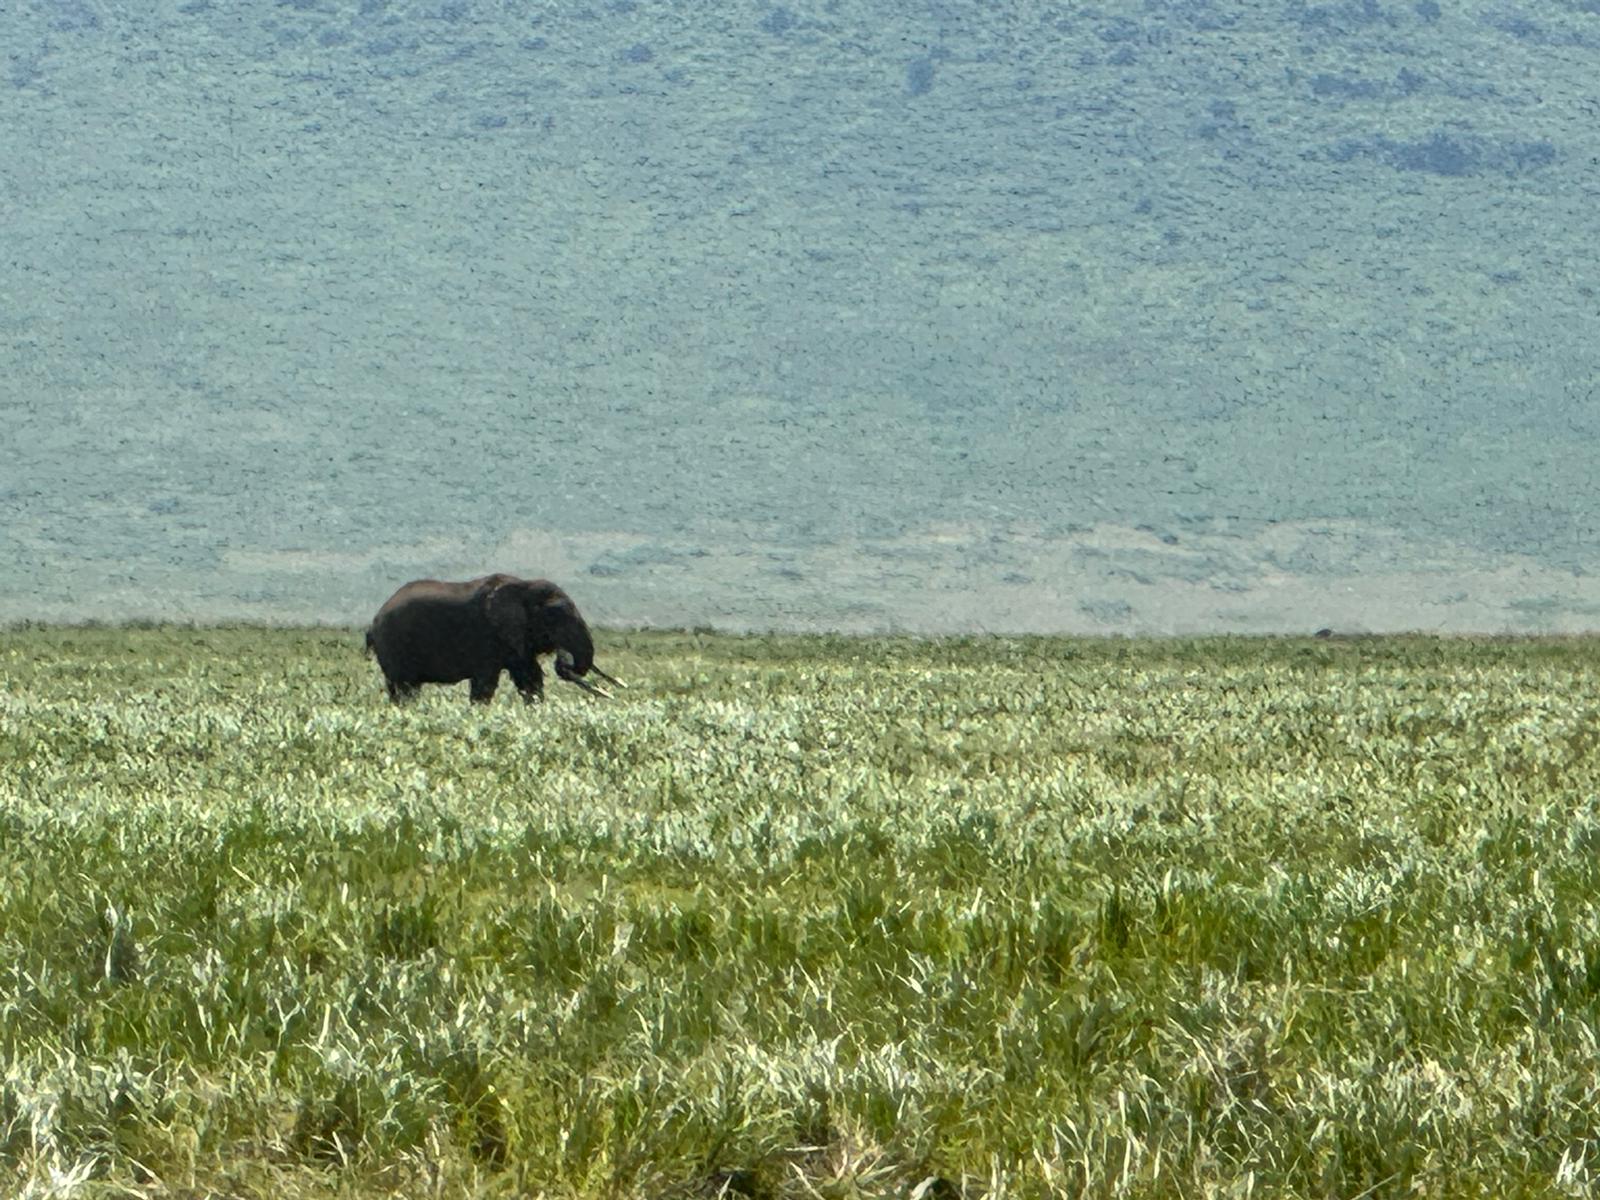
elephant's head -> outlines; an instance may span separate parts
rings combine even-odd
[[[558,677],[604,697],[610,694],[582,677],[592,672],[622,688],[626,686],[594,665],[594,646],[588,627],[570,597],[562,589],[546,580],[526,580],[500,574],[486,579],[479,595],[489,624],[519,659],[555,652]]]

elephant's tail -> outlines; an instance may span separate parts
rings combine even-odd
[[[375,655],[375,645],[372,630],[368,629],[365,634],[364,643],[365,641],[365,653],[369,656]]]

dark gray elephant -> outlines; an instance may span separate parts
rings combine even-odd
[[[495,574],[463,582],[419,580],[405,584],[379,609],[366,635],[366,644],[382,668],[390,698],[398,703],[414,697],[422,684],[470,681],[470,699],[484,704],[494,697],[502,670],[508,670],[523,699],[529,703],[543,696],[543,673],[536,656],[554,652],[557,676],[600,696],[611,694],[582,677],[592,672],[620,687],[625,685],[594,666],[594,645],[587,626],[570,597],[552,582]]]

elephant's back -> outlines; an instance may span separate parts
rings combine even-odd
[[[477,589],[477,581],[457,582],[432,579],[420,579],[406,583],[396,590],[380,607],[374,619],[375,626],[394,613],[437,604],[461,604],[467,601]]]
[[[403,586],[379,609],[369,633],[381,666],[389,676],[419,682],[450,682],[470,677],[499,655],[501,649],[492,642],[479,605],[474,602],[478,589],[476,580],[463,583],[419,579]]]
[[[416,580],[401,587],[379,609],[372,623],[373,634],[380,641],[426,631],[433,637],[448,637],[482,622],[472,603],[476,589],[472,584],[433,580]]]

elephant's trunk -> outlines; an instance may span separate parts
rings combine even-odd
[[[594,665],[594,648],[592,639],[586,627],[580,623],[568,639],[567,646],[557,652],[555,666],[556,673],[559,677],[601,697],[612,698],[612,694],[583,677],[591,672],[620,688],[625,689],[627,685]]]
[[[580,622],[566,632],[565,644],[556,652],[555,670],[558,677],[592,692],[605,693],[583,678],[593,668],[594,652],[592,639],[586,627]]]
[[[594,647],[591,635],[585,625],[580,622],[573,631],[568,643],[567,650],[570,657],[570,670],[578,676],[588,675],[594,664]]]

